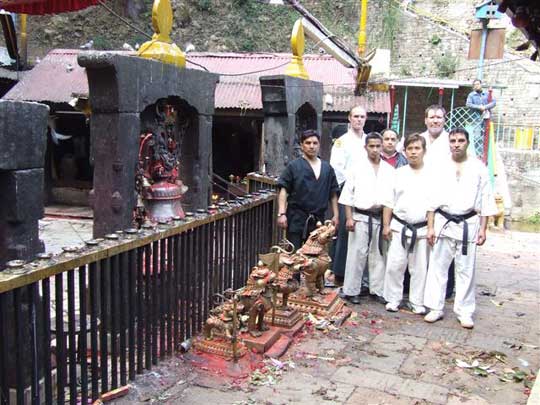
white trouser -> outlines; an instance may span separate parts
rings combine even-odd
[[[369,275],[369,287],[370,293],[382,296],[383,290],[385,266],[384,260],[379,251],[378,245],[380,224],[373,222],[371,243],[368,247],[369,236],[368,231],[368,223],[359,221],[355,222],[355,231],[349,233],[348,242],[348,247],[343,289],[344,294],[351,296],[360,294],[364,269],[367,264]]]
[[[412,304],[422,306],[424,305],[424,290],[425,286],[428,262],[428,247],[426,238],[417,239],[412,253],[408,254],[408,247],[412,238],[407,238],[407,248],[403,248],[401,241],[401,233],[393,232],[387,257],[387,261],[384,282],[384,299],[390,303],[398,305],[401,301],[403,297],[403,288],[404,274],[408,264],[410,276],[410,281],[409,300]]]
[[[475,310],[475,271],[476,243],[468,243],[467,251],[468,255],[462,255],[462,242],[451,238],[444,237],[440,237],[434,247],[430,259],[425,289],[424,304],[432,310],[442,311],[444,307],[446,287],[448,275],[448,269],[453,259],[455,259],[455,286],[456,290],[454,304],[454,312],[459,316],[472,316]]]

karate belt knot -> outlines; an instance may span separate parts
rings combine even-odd
[[[373,218],[381,220],[382,213],[382,209],[374,210],[365,210],[354,207],[354,212],[364,215],[368,217],[368,248],[371,244],[372,237],[373,231]],[[380,224],[379,227],[378,250],[382,257],[383,254],[383,247],[382,228],[382,224]]]
[[[392,218],[396,219],[399,223],[403,225],[401,233],[401,241],[402,247],[408,251],[408,253],[412,253],[417,239],[417,230],[426,226],[427,226],[427,221],[418,222],[418,223],[411,224],[403,220],[394,214],[392,214]],[[407,250],[407,247],[406,238],[407,240],[406,231],[408,228],[411,232],[411,242]]]
[[[467,256],[468,236],[468,226],[467,219],[471,218],[477,214],[477,212],[473,210],[461,215],[447,213],[439,208],[434,212],[440,214],[447,220],[441,229],[441,231],[451,222],[458,224],[463,223],[462,246],[462,254]],[[440,237],[440,232],[439,235],[437,239]]]
[[[318,223],[318,219],[317,216],[313,213],[309,213],[309,214],[304,224],[304,226],[302,234],[302,239],[305,240],[306,240],[309,235],[309,227],[310,223],[314,221],[316,225],[317,221]]]

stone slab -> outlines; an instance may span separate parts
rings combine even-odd
[[[43,167],[47,140],[47,126],[49,111],[49,107],[43,104],[16,101],[0,100],[0,170],[15,170],[39,168]]]
[[[41,219],[44,215],[43,200],[44,169],[40,168],[30,169],[0,172],[0,189],[2,192],[2,198],[0,205],[4,220],[13,223],[19,223]]]
[[[312,375],[303,373],[295,375],[294,379],[284,377],[271,387],[260,387],[256,392],[249,394],[256,404],[293,404],[297,405],[330,404],[335,404],[342,403],[350,396],[354,389],[351,385],[323,380],[315,381]]]
[[[405,359],[408,355],[401,353],[397,353],[388,351],[376,346],[370,346],[370,349],[363,350],[358,352],[351,352],[350,354],[354,364],[361,368],[368,368],[388,373],[397,373]]]
[[[389,394],[378,390],[359,387],[357,387],[352,394],[344,404],[351,405],[356,405],[360,404],[367,405],[380,405],[384,404],[393,405],[409,405],[414,403],[414,400],[410,397],[405,397]]]
[[[241,340],[249,349],[254,350],[258,353],[265,353],[280,337],[282,332],[281,328],[277,327],[269,326],[269,329],[262,334],[262,335],[258,337],[254,337],[246,333],[241,334],[239,337]]]
[[[409,353],[414,350],[416,351],[421,350],[426,346],[427,339],[403,334],[388,334],[385,333],[378,335],[373,339],[372,343],[375,347],[383,349],[389,351],[403,353]]]
[[[403,378],[393,375],[379,372],[372,370],[364,370],[347,366],[339,369],[332,377],[332,381],[337,381],[365,388],[380,390],[392,394],[403,396],[410,396],[414,398],[422,399],[439,404],[445,404],[447,400],[448,390],[433,384],[429,384]]]
[[[201,114],[213,115],[215,87],[219,79],[218,75],[200,70],[181,68],[153,60],[132,56],[122,55],[105,52],[90,51],[80,53],[78,57],[78,64],[86,68],[88,77],[90,100],[94,112],[139,112],[149,105],[155,103],[158,99],[170,96],[176,96],[185,100]]]
[[[411,326],[407,325],[402,326],[400,332],[405,332],[410,335],[418,337],[425,338],[432,340],[442,340],[454,343],[465,343],[471,332],[468,331],[460,327],[456,320],[452,319],[452,323],[453,327],[443,327],[438,325],[443,323],[431,324],[421,321],[416,323]]]
[[[292,342],[291,338],[283,334],[282,334],[276,342],[265,352],[265,356],[271,358],[277,359],[285,354]]]

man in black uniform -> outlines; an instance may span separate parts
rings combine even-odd
[[[303,156],[290,162],[282,173],[278,181],[279,194],[278,199],[278,215],[277,222],[279,227],[287,230],[287,238],[297,250],[307,238],[318,222],[323,220],[330,201],[333,215],[332,221],[336,227],[339,221],[337,199],[338,185],[334,170],[327,161],[322,161],[318,156],[320,145],[320,136],[315,130],[307,130],[300,135],[300,144]]]

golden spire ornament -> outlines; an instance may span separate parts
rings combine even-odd
[[[169,0],[154,0],[152,11],[152,24],[154,33],[151,40],[142,44],[138,51],[138,56],[150,59],[158,60],[164,63],[171,64],[181,67],[185,67],[186,62],[185,55],[179,47],[171,41],[170,34],[172,29],[173,11]]]
[[[294,24],[291,36],[291,43],[292,55],[291,62],[287,66],[285,70],[285,75],[302,78],[303,79],[309,79],[308,74],[304,66],[303,61],[303,57],[305,45],[305,41],[304,32],[302,24],[302,19],[300,18]]]

